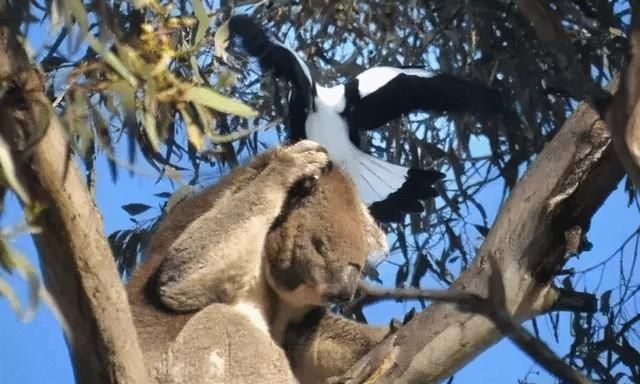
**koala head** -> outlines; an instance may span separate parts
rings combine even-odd
[[[364,205],[359,198],[357,190],[350,178],[336,168],[327,174],[322,176],[313,188],[301,194],[294,187],[289,194],[288,201],[278,218],[273,224],[267,236],[265,248],[267,282],[280,298],[294,306],[325,305],[330,302],[340,302],[349,300],[355,292],[360,278],[361,271],[369,254],[386,252],[386,239],[384,233],[380,230]]]

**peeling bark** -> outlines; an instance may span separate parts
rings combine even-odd
[[[594,110],[583,104],[545,148],[514,189],[511,196],[503,206],[483,245],[469,269],[453,284],[452,288],[492,299],[490,277],[496,272],[502,278],[503,296],[499,299],[516,322],[522,322],[548,310],[554,305],[558,297],[557,290],[550,284],[554,274],[562,268],[567,253],[575,244],[566,245],[565,233],[580,228],[584,231],[588,230],[590,219],[623,177],[623,170],[611,146],[607,128]],[[494,324],[484,316],[464,311],[452,304],[433,304],[357,363],[340,381],[354,383],[366,382],[387,383],[439,382],[447,378],[469,361],[500,339],[501,335]],[[499,271],[492,271],[491,265],[496,265]]]
[[[33,235],[43,263],[43,273],[49,290],[56,301],[71,331],[68,341],[73,359],[76,381],[80,383],[147,383],[147,376],[123,285],[120,280],[110,248],[105,237],[101,217],[68,150],[68,143],[62,127],[51,111],[48,101],[44,95],[44,83],[41,75],[29,62],[22,47],[5,24],[4,9],[0,9],[0,50],[6,54],[0,56],[0,80],[7,90],[0,97],[0,133],[11,146],[17,172],[32,201],[42,207],[42,211],[34,214],[33,223],[41,228],[41,233]]]

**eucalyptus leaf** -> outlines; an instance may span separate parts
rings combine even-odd
[[[204,37],[207,29],[209,25],[209,18],[207,14],[202,0],[193,0],[192,5],[194,13],[198,21],[198,25],[195,37],[194,45],[198,45]]]
[[[243,103],[222,95],[210,88],[201,86],[192,86],[185,90],[183,97],[183,101],[188,101],[203,105],[218,111],[244,117],[253,117],[257,116],[257,112],[255,110]]]
[[[133,216],[135,216],[145,212],[152,207],[148,205],[141,203],[131,203],[129,204],[123,205],[122,208],[123,209],[129,214]]]
[[[201,131],[195,123],[184,105],[178,105],[178,110],[179,110],[185,125],[187,129],[187,134],[189,142],[195,147],[197,151],[201,151],[203,147],[204,137]]]

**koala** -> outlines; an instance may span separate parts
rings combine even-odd
[[[146,260],[133,275],[127,287],[135,323],[149,373],[159,382],[203,382],[238,383],[257,379],[261,382],[296,382],[281,347],[285,340],[285,332],[289,324],[302,321],[307,314],[332,302],[348,300],[354,295],[367,254],[386,252],[386,239],[361,201],[351,180],[338,169],[332,169],[325,149],[310,141],[301,141],[291,146],[270,151],[257,157],[247,165],[236,169],[218,183],[199,194],[179,203],[169,212],[151,239]]]

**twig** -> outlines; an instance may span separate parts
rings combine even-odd
[[[469,312],[480,314],[488,318],[504,336],[509,337],[516,346],[526,353],[545,369],[557,377],[563,382],[581,384],[592,383],[589,379],[568,365],[560,358],[542,341],[536,338],[523,327],[516,322],[503,306],[499,305],[491,298],[484,298],[476,294],[451,289],[445,290],[423,289],[397,289],[374,286],[361,282],[359,286],[363,294],[362,298],[355,300],[355,305],[350,307],[352,310],[354,306],[390,299],[419,299],[456,304],[462,309]]]

